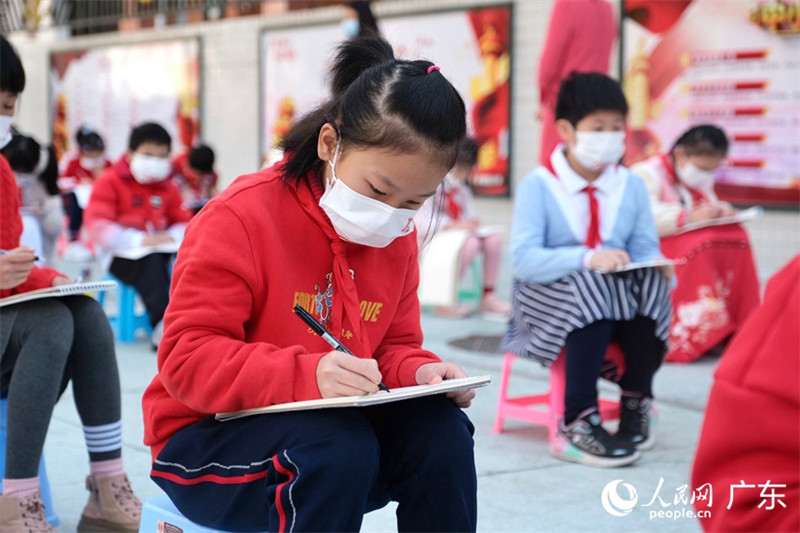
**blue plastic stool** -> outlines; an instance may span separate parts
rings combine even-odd
[[[144,502],[140,524],[139,533],[155,533],[159,531],[182,531],[186,533],[219,533],[223,530],[207,528],[194,523],[183,516],[165,494],[162,494],[149,499]],[[160,521],[163,525],[159,528]]]
[[[136,314],[135,307],[137,293],[134,287],[126,284],[112,275],[108,275],[103,279],[114,281],[118,284],[118,306],[116,315],[109,316],[109,321],[118,341],[122,343],[131,343],[136,341],[136,332],[142,328],[148,334],[152,332],[148,313],[145,311],[140,314]],[[98,301],[103,307],[105,299],[105,291],[98,292]]]
[[[58,516],[53,507],[52,498],[49,482],[46,471],[44,456],[40,459],[39,471],[40,489],[43,502],[45,506],[46,517],[49,523],[54,526],[58,525],[60,521]],[[4,478],[5,470],[5,455],[7,426],[7,399],[4,397],[0,397],[0,479]],[[2,487],[0,487],[0,492],[2,492]]]

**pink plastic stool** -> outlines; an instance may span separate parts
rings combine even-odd
[[[513,363],[518,357],[511,353],[505,353],[500,383],[500,390],[495,423],[492,432],[497,434],[503,432],[503,425],[506,418],[520,420],[548,427],[549,441],[554,439],[559,421],[563,414],[564,408],[565,380],[565,358],[562,350],[556,360],[550,367],[550,389],[547,393],[508,398],[508,391]],[[615,400],[598,399],[599,412],[604,422],[618,420],[619,416],[619,402]],[[606,359],[614,361],[620,369],[620,376],[624,367],[624,359],[622,353],[617,347],[612,345],[606,355]]]

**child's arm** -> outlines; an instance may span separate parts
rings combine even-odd
[[[647,162],[635,165],[631,168],[631,172],[639,177],[645,184],[652,214],[658,235],[665,236],[675,234],[678,230],[686,221],[687,212],[679,202],[666,202],[661,200],[661,191],[662,185],[661,181]]]
[[[659,239],[649,202],[647,192],[643,182],[635,176],[631,176],[628,182],[632,190],[633,201],[630,208],[637,208],[637,214],[633,232],[627,243],[627,250],[632,262],[638,262],[647,261],[663,257],[660,250]]]
[[[540,57],[538,73],[538,81],[540,93],[540,102],[542,106],[554,105],[559,86],[563,54],[568,49],[571,38],[570,22],[573,16],[569,13],[569,7],[564,2],[556,1],[553,6],[548,25],[547,37]]]
[[[113,180],[110,175],[103,175],[95,181],[89,202],[84,212],[84,222],[92,240],[103,248],[110,250],[119,250],[136,248],[142,246],[142,241],[146,235],[145,231],[120,225],[116,221],[118,217],[117,208],[117,194],[114,188]]]
[[[403,294],[391,323],[381,343],[374,351],[384,382],[390,389],[394,387],[416,385],[416,371],[423,364],[441,361],[436,355],[422,348],[423,336],[419,322],[420,308],[417,292],[419,282],[418,253],[416,250],[410,257],[406,269]]]
[[[183,198],[180,190],[176,184],[169,188],[168,197],[168,210],[167,215],[170,222],[167,232],[174,241],[180,243],[183,241],[187,224],[192,217],[191,212],[183,206]]]
[[[551,248],[547,247],[545,241],[545,234],[548,222],[545,201],[556,202],[547,191],[544,182],[535,176],[529,176],[522,180],[517,189],[514,207],[510,245],[512,266],[514,276],[527,282],[546,283],[553,281],[583,267],[584,256],[590,251],[588,247],[580,245]]]

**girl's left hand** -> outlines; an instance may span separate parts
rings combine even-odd
[[[440,363],[430,363],[420,366],[416,372],[415,377],[417,384],[421,385],[430,384],[436,384],[442,382],[443,380],[467,377],[466,373],[459,367],[452,363],[438,362]],[[453,391],[444,394],[449,398],[460,408],[466,408],[470,406],[472,400],[476,394],[474,389]]]
[[[74,281],[67,277],[62,275],[59,275],[53,279],[52,284],[51,284],[53,287],[62,285],[66,285],[75,283]]]

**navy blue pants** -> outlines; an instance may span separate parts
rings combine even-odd
[[[186,517],[204,526],[233,531],[359,531],[364,514],[396,500],[398,531],[475,531],[477,516],[477,486],[472,437],[474,428],[468,417],[445,396],[434,396],[364,408],[341,408],[254,416],[221,423],[211,418],[198,421],[173,435],[154,462],[151,476]]]

